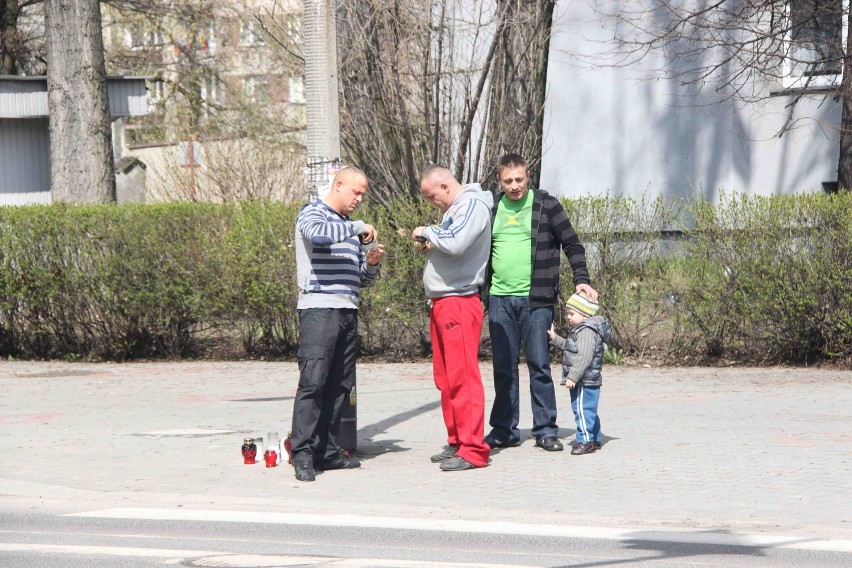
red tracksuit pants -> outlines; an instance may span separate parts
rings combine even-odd
[[[443,415],[448,434],[448,443],[459,446],[456,454],[476,466],[483,467],[487,465],[490,452],[489,446],[484,443],[484,390],[479,369],[478,354],[483,314],[479,295],[465,296],[450,296],[433,300],[430,312],[430,331],[433,353],[433,371],[435,383],[440,392]]]

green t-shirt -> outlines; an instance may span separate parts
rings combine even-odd
[[[511,200],[504,195],[499,203],[492,229],[492,280],[490,293],[495,295],[512,296],[525,296],[529,294],[531,278],[531,236],[533,193],[531,189],[523,199],[515,201]]]

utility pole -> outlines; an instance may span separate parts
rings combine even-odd
[[[314,199],[331,184],[332,178],[341,167],[340,122],[339,115],[337,37],[336,25],[337,9],[337,0],[304,0],[304,17],[305,91],[307,118],[307,181],[309,199]],[[338,443],[345,453],[351,454],[357,451],[357,424],[356,385],[353,384],[352,390],[342,409]]]
[[[309,198],[314,199],[320,190],[330,183],[330,178],[340,167],[340,131],[338,85],[338,69],[336,33],[337,0],[304,0],[304,11],[305,92],[307,119],[307,177]]]

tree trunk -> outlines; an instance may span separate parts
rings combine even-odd
[[[539,169],[542,151],[544,104],[546,93],[546,77],[554,4],[553,0],[537,0],[533,2],[517,0],[499,0],[500,11],[507,25],[501,26],[500,46],[497,52],[490,80],[490,105],[486,127],[486,146],[482,180],[484,185],[492,189],[496,187],[496,165],[502,155],[508,152],[518,153],[527,160],[531,173],[531,187],[538,187]]]
[[[838,187],[842,190],[849,190],[852,186],[852,12],[847,17],[847,43],[843,61],[843,73],[841,85],[842,109],[840,140],[840,153],[838,165]]]
[[[17,20],[19,9],[19,0],[0,0],[0,75],[13,75],[17,74],[17,60],[15,52],[15,45],[17,33]]]
[[[98,0],[44,0],[48,68],[47,72],[51,160],[51,191],[53,200],[83,203],[112,202],[116,200],[115,181],[100,12]]]

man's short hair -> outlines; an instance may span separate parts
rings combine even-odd
[[[439,164],[430,164],[423,170],[420,177],[420,181],[422,182],[436,174],[439,174],[443,177],[452,176],[452,172],[447,168]]]
[[[332,185],[339,180],[352,174],[360,175],[366,179],[368,178],[364,171],[355,166],[349,165],[344,167],[336,173],[332,181]]]
[[[505,169],[521,167],[527,170],[527,162],[523,157],[515,153],[507,153],[498,161],[498,173]]]

